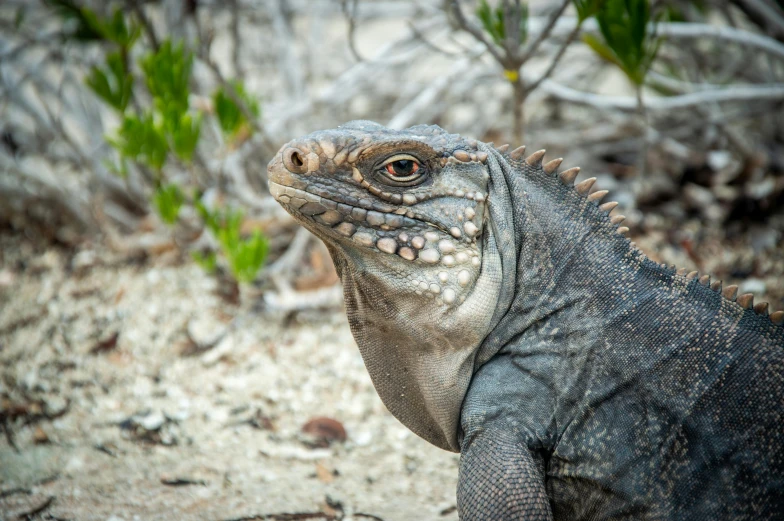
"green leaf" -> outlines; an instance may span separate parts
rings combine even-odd
[[[595,15],[604,41],[604,46],[600,46],[594,41],[585,41],[601,56],[617,64],[634,84],[639,85],[643,84],[648,70],[659,48],[660,40],[648,32],[648,24],[652,21],[650,10],[649,0],[605,0]]]
[[[581,38],[583,42],[587,44],[591,48],[603,59],[617,66],[622,68],[623,66],[611,49],[595,36],[590,34],[583,34]]]
[[[96,66],[91,67],[89,76],[84,80],[89,88],[112,107],[121,112],[125,111],[132,95],[133,83],[133,77],[131,73],[126,71],[124,55],[119,52],[107,54],[105,67],[103,70]]]
[[[175,153],[184,161],[188,162],[192,160],[193,153],[200,137],[200,131],[202,119],[202,115],[199,113],[194,116],[187,114],[182,116],[179,128],[177,133],[173,135]]]
[[[122,178],[126,178],[128,173],[127,164],[124,158],[120,156],[119,165],[110,159],[106,159],[101,162],[107,169],[107,170],[112,172],[116,175]],[[111,139],[109,137],[105,137],[107,142],[111,143]]]
[[[22,7],[17,8],[14,19],[14,28],[18,30],[21,27],[25,20],[27,12],[25,6],[20,6]]]
[[[181,113],[187,112],[188,107],[189,83],[193,59],[192,53],[186,52],[182,43],[175,46],[167,39],[161,45],[157,52],[150,53],[139,62],[144,73],[147,86],[154,99],[157,108],[163,113],[174,111]]]
[[[167,224],[171,225],[176,222],[181,208],[185,199],[183,194],[178,185],[171,183],[159,187],[156,191],[153,197],[153,201],[163,221]]]
[[[476,14],[485,30],[496,45],[502,46],[506,36],[506,25],[505,14],[503,8],[499,6],[492,8],[489,4],[487,0],[482,0],[476,10]],[[524,44],[527,38],[528,5],[523,3],[520,6],[519,34],[520,36],[518,44]]]
[[[596,15],[602,6],[605,0],[573,0],[573,3],[577,12],[578,18],[578,23],[581,24],[589,18]]]
[[[198,251],[193,251],[191,254],[192,258],[208,273],[212,273],[216,270],[217,258],[215,252],[207,252],[203,253]]]
[[[129,50],[141,34],[141,27],[135,23],[126,23],[122,9],[116,7],[110,18],[103,18],[90,8],[81,6],[69,0],[47,0],[47,4],[53,7],[63,20],[75,26],[70,37],[83,42],[103,40],[114,42],[123,49]]]
[[[193,54],[184,50],[184,44],[172,45],[171,41],[165,40],[157,51],[149,54],[139,62],[144,73],[147,86],[154,100],[155,111],[162,123],[162,128],[171,145],[171,150],[183,161],[190,162],[199,140],[202,118],[201,113],[193,114],[189,113],[189,85],[193,59]]]
[[[117,137],[108,141],[120,152],[121,157],[133,160],[146,165],[159,172],[166,160],[169,148],[166,138],[161,127],[156,124],[152,114],[148,113],[141,117],[133,115],[126,115],[117,133]]]
[[[229,95],[224,87],[219,87],[213,95],[213,102],[218,120],[223,133],[229,136],[235,136],[244,127],[250,126],[245,115],[240,108]],[[241,80],[235,80],[230,83],[236,94],[246,105],[254,117],[258,118],[260,114],[260,109],[259,102],[247,94]]]
[[[213,212],[204,205],[199,198],[198,194],[194,194],[194,206],[197,212],[205,223],[206,227],[215,234],[220,227],[220,223],[218,218],[220,214],[217,212]]]
[[[498,10],[493,10],[488,3],[487,0],[481,0],[476,12],[477,17],[479,18],[485,31],[489,34],[491,38],[496,45],[501,45],[504,38],[504,34],[503,13]],[[499,24],[496,16],[499,16],[501,19]]]
[[[164,118],[164,124],[166,133],[170,136],[173,150],[180,159],[186,162],[191,161],[200,136],[200,132],[202,117],[200,113],[194,116],[190,114],[186,113],[174,115],[170,113],[168,117]]]
[[[141,35],[141,26],[135,23],[127,24],[123,13],[121,9],[117,8],[110,19],[101,21],[101,29],[106,39],[114,42],[123,48],[130,48]]]
[[[241,237],[242,211],[229,208],[212,210],[206,208],[200,200],[196,199],[194,205],[204,221],[206,226],[215,236],[228,263],[230,270],[237,281],[248,283],[252,282],[265,260],[268,250],[268,241],[259,231],[255,231],[250,237],[246,238]]]
[[[82,8],[69,0],[46,0],[47,5],[51,6],[54,10],[68,26],[74,27],[69,34],[73,39],[84,42],[104,40],[104,35],[100,29],[96,27],[97,14],[86,8]]]
[[[255,231],[250,238],[235,242],[229,251],[224,250],[227,255],[232,273],[239,282],[251,283],[254,280],[266,257],[268,248],[268,243],[266,239],[259,231]]]

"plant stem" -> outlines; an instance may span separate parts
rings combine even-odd
[[[645,178],[647,174],[647,157],[648,153],[647,130],[648,129],[647,114],[642,96],[642,84],[638,84],[636,87],[637,113],[641,130],[641,141],[640,154],[638,162],[638,178],[635,186],[639,189],[642,185],[643,178]]]
[[[515,81],[511,82],[514,102],[513,109],[514,122],[513,131],[513,137],[515,146],[519,146],[523,143],[524,127],[524,112],[523,105],[526,95],[525,88],[519,74]]]

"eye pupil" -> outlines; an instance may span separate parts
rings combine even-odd
[[[398,160],[393,162],[392,162],[387,165],[387,172],[393,176],[405,177],[411,175],[417,171],[419,167],[415,161],[411,160]]]
[[[413,163],[408,160],[401,160],[394,163],[396,172],[401,174],[408,173],[411,171]]]

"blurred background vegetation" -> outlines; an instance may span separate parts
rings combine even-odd
[[[8,444],[0,447],[0,469],[6,449],[25,447],[19,433],[66,414],[67,407],[47,406],[52,395],[97,417],[114,407],[150,409],[115,424],[132,440],[165,444],[194,426],[174,415],[157,414],[144,393],[102,407],[84,382],[93,377],[101,389],[137,385],[172,388],[198,379],[192,397],[208,388],[215,401],[204,406],[205,418],[219,410],[256,412],[244,423],[269,433],[271,444],[292,439],[310,402],[280,386],[316,395],[348,426],[348,444],[371,444],[359,430],[381,409],[356,353],[332,346],[351,342],[340,311],[341,290],[325,248],[274,202],[266,187],[266,165],[281,145],[300,135],[355,119],[370,119],[396,129],[426,123],[488,142],[548,150],[547,158],[565,157],[564,167],[582,166],[579,181],[594,175],[625,215],[631,237],[652,259],[708,273],[770,300],[773,311],[784,307],[784,1],[773,0],[1,0],[0,5],[0,360],[0,423]],[[416,467],[454,474],[438,455],[411,452],[397,470],[416,481],[411,494],[430,494]],[[240,377],[242,365],[287,374],[278,387],[263,387],[276,378],[243,380],[241,399],[224,382]],[[326,307],[340,322],[326,348],[314,336],[320,322],[309,312]],[[399,453],[404,434],[384,437],[378,427],[380,461]],[[277,362],[276,345],[284,339],[303,348],[289,367]],[[230,355],[243,362],[227,375],[209,372]],[[112,372],[131,354],[146,365],[136,372]],[[275,494],[283,506],[302,478],[294,464],[292,485]],[[260,363],[258,346],[242,351],[246,337],[270,343]],[[331,487],[335,474],[325,462],[313,475]],[[29,444],[48,443],[47,429],[30,431]],[[321,511],[338,517],[338,501],[327,500]],[[382,482],[386,469],[354,487]],[[237,404],[255,384],[259,398]],[[196,353],[204,367],[175,357]],[[157,318],[138,324],[135,317],[148,312]],[[256,319],[271,311],[285,320]],[[324,366],[336,373],[318,382]],[[72,376],[95,365],[93,376]],[[292,334],[298,321],[311,330]],[[165,350],[170,344],[182,347],[176,356]],[[440,516],[455,516],[449,504]]]
[[[6,0],[0,7],[0,225],[6,233],[20,233],[73,247],[91,240],[130,254],[173,249],[230,281],[263,284],[265,261],[279,291],[290,289],[291,273],[309,269],[298,262],[312,243],[266,194],[265,165],[282,143],[300,134],[362,117],[396,128],[427,122],[483,140],[546,147],[599,178],[602,188],[610,188],[626,212],[633,235],[671,218],[675,235],[687,233],[682,224],[689,218],[739,235],[761,224],[762,244],[777,245],[769,219],[784,203],[784,78],[784,8],[776,0],[692,1],[666,0],[470,1],[358,1],[148,1]],[[652,209],[650,224],[640,210]],[[674,237],[675,246],[692,238]]]

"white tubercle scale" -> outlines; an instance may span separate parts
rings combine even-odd
[[[437,263],[441,257],[440,253],[434,248],[430,248],[420,251],[419,257],[422,261],[433,264]]]
[[[445,239],[438,242],[438,248],[442,253],[447,254],[455,252],[455,244],[450,241]]]
[[[397,243],[394,239],[388,238],[379,239],[376,245],[378,249],[386,253],[390,253],[391,254],[396,252],[397,248]]]

